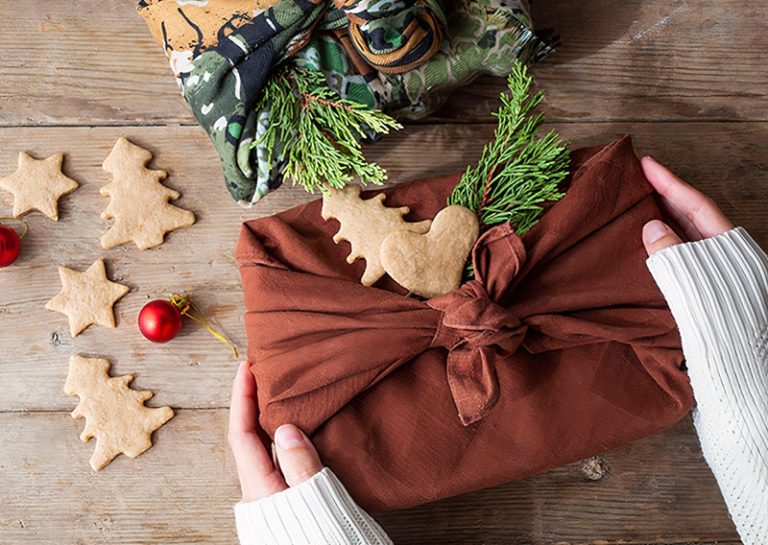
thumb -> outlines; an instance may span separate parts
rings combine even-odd
[[[665,248],[682,243],[680,239],[671,228],[664,223],[658,220],[652,220],[644,226],[642,234],[645,247],[649,255],[651,255]]]
[[[308,479],[320,471],[323,467],[316,450],[308,438],[300,429],[292,425],[288,424],[279,427],[275,433],[276,450],[279,466],[283,473],[286,483],[290,486],[295,486]]]

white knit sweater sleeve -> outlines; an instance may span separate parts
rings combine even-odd
[[[737,228],[719,236],[662,250],[648,259],[648,266],[665,297],[679,327],[697,407],[694,411],[694,421],[704,455],[716,478],[732,518],[745,545],[768,545],[768,257],[744,229]]]
[[[236,527],[241,545],[392,545],[391,540],[379,525],[355,503],[342,484],[329,468],[325,468],[311,478],[297,486],[254,502],[235,504]]]

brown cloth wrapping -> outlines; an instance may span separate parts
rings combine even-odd
[[[339,224],[321,220],[319,200],[270,217],[244,223],[237,251],[245,296],[249,357],[257,381],[261,424],[270,435],[282,423],[294,423],[311,435],[325,463],[334,470],[363,507],[378,511],[416,505],[534,474],[611,449],[669,427],[688,413],[693,401],[674,320],[646,267],[641,233],[644,222],[662,217],[651,188],[644,177],[628,136],[606,147],[575,150],[568,194],[549,209],[537,226],[519,238],[508,225],[492,227],[479,239],[473,251],[476,278],[452,293],[426,301],[404,296],[404,290],[385,277],[373,288],[358,284],[365,263],[346,264],[347,244],[334,245],[332,238]],[[387,206],[411,206],[410,221],[432,218],[444,205],[460,175],[415,182],[387,189]]]

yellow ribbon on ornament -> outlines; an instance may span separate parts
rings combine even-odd
[[[171,303],[178,309],[182,316],[186,316],[206,328],[212,335],[231,349],[236,359],[238,356],[238,352],[236,347],[222,334],[212,327],[208,321],[199,310],[191,301],[189,295],[182,295],[174,292],[171,296]]]

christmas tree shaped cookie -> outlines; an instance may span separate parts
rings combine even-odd
[[[168,203],[181,197],[179,193],[161,184],[168,174],[164,171],[148,169],[147,165],[152,158],[152,153],[120,137],[103,164],[103,169],[112,175],[113,180],[101,189],[101,194],[110,198],[110,202],[101,217],[106,220],[114,219],[114,223],[101,239],[102,246],[107,249],[133,241],[140,250],[148,249],[162,244],[166,233],[182,227],[190,226],[196,221],[193,213]]]
[[[327,187],[324,193],[321,214],[324,220],[333,218],[339,220],[340,228],[332,239],[337,243],[343,240],[350,242],[351,250],[346,262],[352,263],[358,258],[365,258],[366,267],[360,282],[366,286],[371,286],[386,273],[380,259],[380,249],[382,242],[390,233],[401,230],[405,230],[417,233],[425,233],[430,230],[431,220],[426,220],[414,223],[408,222],[402,218],[410,211],[407,206],[389,208],[384,206],[385,194],[380,193],[369,199],[360,199],[361,187],[352,183],[339,190]]]
[[[173,417],[174,413],[170,407],[150,408],[145,406],[144,402],[153,396],[153,392],[133,390],[128,386],[133,379],[132,375],[109,377],[110,364],[106,359],[86,358],[76,354],[70,358],[69,371],[64,388],[66,394],[80,397],[78,405],[71,414],[73,418],[85,418],[85,426],[80,437],[85,443],[92,437],[96,437],[96,448],[90,460],[91,467],[96,471],[102,469],[121,453],[133,459],[152,447],[151,434]]]

